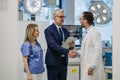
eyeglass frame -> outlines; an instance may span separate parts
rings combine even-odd
[[[80,18],[79,20],[81,21],[82,20],[87,20],[84,18]]]
[[[56,15],[56,17],[63,18],[67,17],[65,16],[60,16]]]

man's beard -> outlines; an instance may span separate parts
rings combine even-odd
[[[84,25],[80,25],[82,29],[83,28],[86,27]]]

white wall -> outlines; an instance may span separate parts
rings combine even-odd
[[[18,74],[17,69],[18,71],[17,67],[18,68],[18,53],[17,38],[18,40],[17,36],[18,38],[17,32],[18,34],[17,18],[17,0],[0,0],[0,80],[18,80]]]
[[[114,1],[113,4],[113,80],[120,80],[120,0],[112,0]]]

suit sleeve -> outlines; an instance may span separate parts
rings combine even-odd
[[[67,56],[69,51],[69,50],[62,47],[56,42],[53,36],[51,31],[48,29],[47,29],[43,32],[45,33],[45,37],[47,42],[48,47],[57,53],[60,53],[62,55],[63,54]]]

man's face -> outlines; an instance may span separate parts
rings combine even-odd
[[[83,13],[80,19],[81,26],[85,27],[87,21],[84,17],[84,15]]]
[[[55,22],[59,25],[61,26],[64,21],[64,19],[65,17],[63,12],[59,12],[58,15],[55,16]]]

